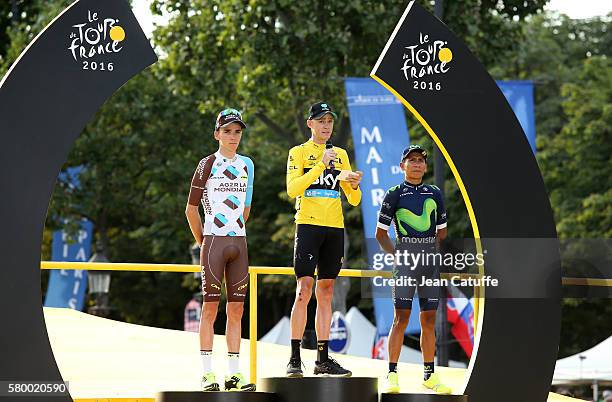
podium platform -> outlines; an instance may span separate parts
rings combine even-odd
[[[275,394],[266,392],[226,392],[222,391],[216,392],[186,391],[169,391],[157,393],[156,402],[277,402],[277,397]]]
[[[378,379],[374,377],[307,377],[299,378],[272,377],[260,379],[260,390],[277,394],[277,402],[307,402],[318,401],[341,402],[378,402]]]
[[[402,393],[394,394],[383,393],[381,395],[380,402],[468,402],[468,395],[449,395],[427,394],[406,393]]]

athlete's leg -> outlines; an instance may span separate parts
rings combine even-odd
[[[395,364],[398,362],[404,339],[404,334],[409,321],[412,305],[412,300],[416,291],[416,287],[408,284],[408,280],[413,274],[412,270],[406,266],[401,265],[394,267],[393,275],[398,284],[394,285],[391,290],[394,306],[394,318],[388,341],[389,364]]]
[[[303,336],[307,320],[307,310],[308,304],[312,295],[312,290],[314,282],[314,278],[310,276],[305,276],[297,279],[297,285],[295,298],[291,314],[291,340],[301,340]]]
[[[242,321],[244,302],[227,302],[226,307],[227,322],[226,323],[226,335],[227,349],[229,353],[239,353],[240,349],[241,333],[241,319]]]
[[[244,302],[246,295],[248,284],[248,252],[247,248],[246,237],[227,237],[224,239],[227,245],[224,250],[224,258],[226,262],[225,269],[226,295],[227,294],[226,314],[227,318],[226,325],[226,338],[228,353],[239,353],[241,336],[241,324],[244,308]]]
[[[214,331],[213,327],[217,314],[221,291],[221,283],[223,276],[224,261],[222,255],[215,246],[216,239],[212,236],[205,236],[201,248],[201,269],[202,281],[203,303],[199,329],[200,339],[200,351],[212,351],[214,335]]]
[[[202,308],[202,311],[199,328],[200,340],[200,351],[212,351],[214,335],[214,323],[216,319],[219,303],[219,301],[204,301]]]
[[[404,334],[409,321],[411,311],[410,308],[403,308],[401,309],[396,307],[394,310],[394,320],[389,334],[388,343],[389,363],[397,363],[399,359],[402,345],[404,340]]]
[[[297,284],[295,297],[291,315],[291,338],[292,342],[298,342],[302,339],[307,320],[307,307],[311,297],[314,283],[314,271],[319,259],[319,251],[321,242],[323,237],[321,233],[322,228],[318,226],[298,224],[296,228],[294,251],[294,268],[297,280]]]
[[[317,338],[318,341],[328,341],[329,339],[332,311],[332,307],[331,302],[332,302],[335,279],[319,279],[317,282],[315,291],[317,303],[315,322],[315,326]]]
[[[420,344],[424,362],[433,362],[435,354],[435,342],[436,344],[435,332],[436,310],[431,310],[427,311],[421,311],[420,315],[421,331]]]
[[[226,312],[227,317],[226,328],[226,339],[228,352],[227,361],[227,375],[225,379],[225,391],[255,391],[255,384],[248,384],[240,372],[240,361],[241,323],[248,284],[248,254],[246,237],[242,236],[238,237],[228,237],[224,237],[226,245],[224,248],[224,257],[226,262],[225,269],[225,277],[227,297]]]
[[[316,322],[315,322],[317,337],[317,341],[328,341],[329,337],[332,311],[332,300],[335,281],[341,269],[344,250],[344,230],[341,228],[335,228],[327,227],[325,230],[325,239],[321,246],[318,268],[316,292],[317,304]]]

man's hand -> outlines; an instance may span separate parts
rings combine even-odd
[[[351,173],[347,179],[353,189],[357,189],[361,181],[363,176],[363,172],[359,171],[358,171]]]
[[[327,150],[323,153],[322,161],[326,167],[329,167],[329,163],[336,160],[337,154],[333,149],[333,148],[329,149],[325,149]]]

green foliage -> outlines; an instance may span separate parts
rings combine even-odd
[[[234,0],[152,1],[151,9],[172,15],[168,25],[155,30],[154,40],[162,60],[129,82],[105,104],[79,138],[64,167],[84,165],[80,189],[75,190],[58,181],[50,207],[43,254],[48,255],[49,230],[57,226],[54,217],[87,217],[95,223],[97,236],[105,245],[112,261],[189,263],[189,245],[193,242],[183,213],[191,176],[200,158],[217,150],[212,134],[215,114],[229,105],[244,110],[248,126],[239,151],[253,158],[256,166],[253,212],[248,224],[251,265],[291,266],[294,229],[292,202],[285,193],[285,167],[288,148],[309,138],[304,120],[308,104],[324,98],[340,111],[333,142],[352,150],[342,79],[351,76],[367,76],[407,2],[396,0],[384,3],[372,0],[316,1],[305,4],[284,0]],[[561,238],[611,236],[610,143],[611,67],[612,31],[609,17],[582,21],[539,13],[546,0],[446,0],[443,19],[498,79],[533,79],[536,83],[537,156],[551,199]],[[184,305],[198,285],[191,275],[143,273],[112,274],[111,302],[125,321],[180,329]],[[23,49],[69,1],[62,0],[17,2],[26,13],[15,23],[9,22],[7,1],[0,6],[0,75],[5,72]],[[294,294],[294,277],[265,276],[261,282],[259,299],[267,320],[259,326],[262,333],[289,311]],[[451,237],[471,236],[471,228],[461,196],[450,170],[446,169],[445,191]],[[365,266],[363,229],[360,209],[344,205],[345,219],[351,243],[347,265],[358,268]],[[565,306],[564,330],[578,334],[575,323],[582,320],[579,311],[584,307],[605,315],[606,299],[594,307],[577,301]],[[603,325],[600,330],[571,337],[563,335],[562,353],[580,349],[585,339],[599,339],[608,328]],[[435,145],[412,116],[408,116],[411,139],[431,150]],[[353,281],[348,304],[371,308],[362,298],[358,281]],[[432,1],[421,2],[432,11]],[[431,168],[426,180],[433,181]]]
[[[612,179],[610,172],[612,149],[612,64],[609,58],[601,56],[587,58],[576,71],[575,79],[562,86],[563,107],[568,120],[559,134],[552,137],[544,138],[542,142],[543,147],[540,159],[545,175],[556,217],[559,234],[562,238],[599,237],[611,237],[612,231],[610,224],[610,188],[612,188]]]
[[[500,64],[492,70],[497,79],[533,79],[536,84],[535,100],[537,132],[537,157],[550,198],[557,225],[557,231],[560,239],[610,239],[612,232],[611,150],[612,70],[610,63],[612,45],[611,14],[606,17],[587,20],[572,20],[565,16],[537,15],[523,26],[524,36],[530,40],[522,43],[516,52],[513,63]],[[607,318],[611,307],[609,299],[565,299],[563,310],[560,356],[566,356],[591,347],[611,334],[612,326]],[[586,269],[579,261],[566,260],[563,265],[566,275]],[[584,245],[570,243],[570,249],[578,253]],[[577,323],[588,322],[587,326]]]

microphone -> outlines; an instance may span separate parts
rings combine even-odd
[[[329,139],[326,143],[326,150],[334,148],[333,147],[333,145],[331,141]],[[335,169],[334,162],[332,159],[329,164],[329,168],[332,170]]]

